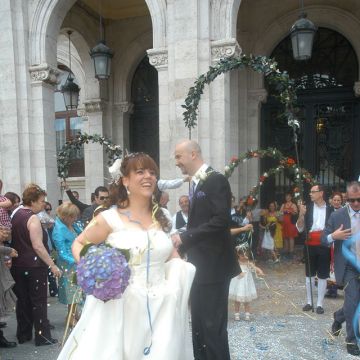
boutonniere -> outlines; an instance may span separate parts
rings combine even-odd
[[[195,197],[198,199],[207,197],[206,196],[206,194],[202,191],[198,191],[195,195]]]
[[[202,171],[198,173],[195,177],[196,178],[200,180],[198,185],[199,185],[205,182],[208,177],[215,171],[213,170],[211,170],[207,172],[206,171]]]

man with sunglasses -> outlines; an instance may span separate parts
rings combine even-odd
[[[107,202],[109,198],[109,192],[107,188],[103,186],[100,186],[95,189],[94,195],[95,193],[95,200],[93,204],[86,208],[83,212],[81,216],[81,220],[85,226],[92,220],[95,209],[96,209],[100,206],[104,206]]]
[[[333,335],[338,336],[342,327],[342,323],[346,321],[346,340],[348,353],[355,356],[360,356],[360,351],[356,339],[352,322],[358,305],[360,301],[360,283],[359,272],[343,255],[342,249],[343,241],[347,239],[351,236],[360,232],[360,182],[354,181],[347,185],[347,205],[331,214],[323,234],[322,239],[323,244],[329,246],[334,242],[334,263],[336,283],[339,285],[343,285],[345,294],[343,307],[334,313],[334,321],[332,325],[332,331]]]

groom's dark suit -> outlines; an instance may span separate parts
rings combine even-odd
[[[229,183],[223,175],[207,168],[208,177],[198,183],[191,202],[187,227],[187,231],[180,234],[184,249],[187,253],[189,262],[195,265],[196,273],[190,296],[192,320],[194,355],[196,360],[225,360],[230,359],[227,334],[228,298],[229,281],[241,271],[235,256],[234,245],[230,235],[230,224],[231,192]]]

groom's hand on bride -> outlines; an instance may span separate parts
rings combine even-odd
[[[182,244],[181,238],[180,237],[178,233],[174,233],[176,234],[171,235],[171,239],[175,248],[178,249]]]

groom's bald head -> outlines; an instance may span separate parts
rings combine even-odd
[[[197,155],[201,157],[201,149],[199,145],[196,141],[192,140],[183,140],[176,145],[178,146],[182,146],[189,152],[193,152],[197,154]]]
[[[183,140],[177,144],[175,148],[175,154],[176,166],[179,167],[183,174],[194,175],[198,169],[203,163],[202,155],[200,146],[196,141],[192,140]]]

